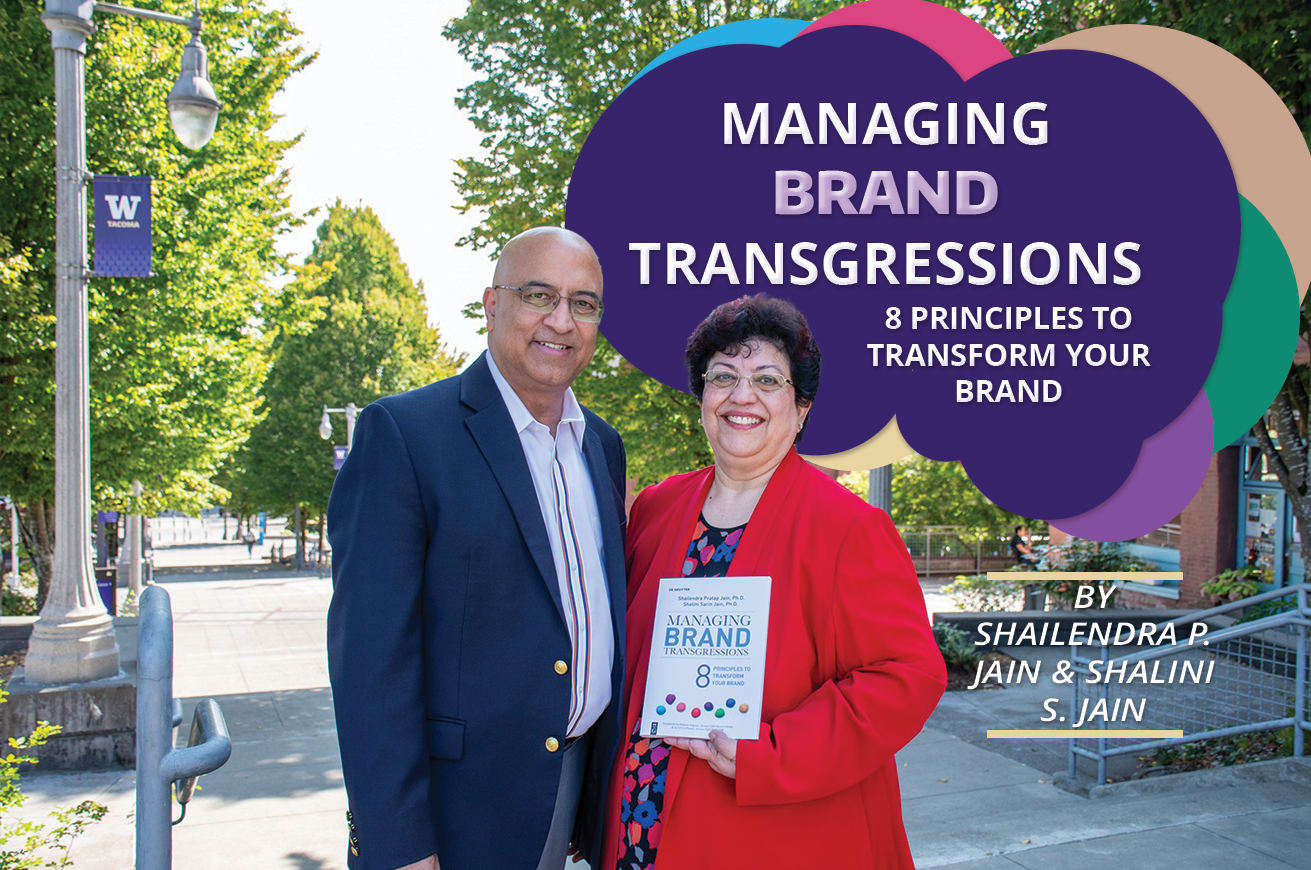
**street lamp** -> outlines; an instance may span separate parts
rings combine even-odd
[[[87,38],[94,32],[93,13],[100,11],[179,24],[191,28],[192,41],[183,51],[182,72],[167,101],[176,134],[187,148],[199,148],[210,140],[220,105],[208,81],[205,51],[199,40],[201,24],[198,2],[190,18],[90,0],[46,0],[42,21],[50,31],[55,63],[56,121],[56,316],[55,549],[49,593],[30,637],[24,680],[38,684],[76,683],[117,675],[120,666],[111,618],[100,599],[90,571],[90,528],[89,387],[86,228],[87,224],[85,144],[84,63]]]
[[[318,431],[322,439],[331,440],[333,429],[329,415],[333,413],[343,413],[346,417],[347,430],[346,435],[346,448],[348,454],[353,444],[353,436],[356,420],[359,410],[353,402],[348,404],[343,408],[328,408],[325,404]]]

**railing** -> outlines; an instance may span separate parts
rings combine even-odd
[[[899,527],[898,531],[910,554],[918,572],[930,578],[934,573],[954,575],[983,573],[988,569],[997,570],[1014,563],[1014,556],[1010,548],[1011,533],[994,530],[953,526]],[[1039,539],[1033,536],[1032,541],[1037,545]]]
[[[168,870],[172,867],[171,794],[175,785],[183,816],[198,776],[220,768],[230,757],[231,743],[221,708],[212,698],[203,699],[196,709],[188,748],[173,748],[173,729],[182,722],[181,704],[173,697],[173,624],[169,596],[162,586],[149,586],[141,595],[139,616],[136,771],[136,870]]]
[[[1173,625],[1180,641],[1114,657],[1103,644],[1097,657],[1080,656],[1081,646],[1071,646],[1073,712],[1078,717],[1086,699],[1095,710],[1099,700],[1109,712],[1120,711],[1120,719],[1109,723],[1102,717],[1086,736],[1069,740],[1069,774],[1075,777],[1080,756],[1097,761],[1097,783],[1105,782],[1107,759],[1207,739],[1293,727],[1293,755],[1305,755],[1305,732],[1311,729],[1308,719],[1308,628],[1311,624],[1308,596],[1311,585],[1304,583],[1275,590],[1181,617],[1159,626]],[[1189,645],[1185,626],[1268,601],[1294,597],[1294,609],[1213,631]],[[1096,661],[1103,676],[1109,664],[1130,674],[1142,662],[1146,675],[1173,682],[1110,682],[1103,678],[1091,687],[1085,683]],[[1183,730],[1183,737],[1144,741],[1096,737],[1098,731],[1108,729]]]

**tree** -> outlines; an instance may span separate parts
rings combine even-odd
[[[990,501],[975,487],[959,462],[938,462],[916,455],[894,463],[892,485],[892,516],[898,526],[951,525],[1006,531],[1019,524],[1034,526],[1041,522],[1008,512]]]
[[[317,515],[325,510],[335,477],[330,449],[317,432],[323,406],[342,406],[351,401],[360,408],[382,396],[411,389],[456,373],[464,356],[452,356],[440,341],[439,331],[428,326],[421,285],[413,283],[394,243],[371,208],[348,208],[339,202],[329,209],[306,265],[288,291],[286,305],[299,307],[301,315],[285,317],[294,321],[309,312],[305,326],[283,332],[274,340],[272,365],[262,391],[261,418],[236,461],[232,487],[247,510],[259,505],[271,510]],[[298,534],[298,559],[303,554],[303,534]]]
[[[532,3],[515,0],[473,0],[466,15],[449,23],[444,32],[483,79],[462,89],[456,102],[485,134],[486,157],[460,160],[456,183],[463,197],[462,212],[477,209],[487,214],[459,243],[496,252],[515,234],[539,224],[563,225],[566,188],[583,141],[602,112],[635,74],[663,51],[697,32],[728,22],[765,17],[782,17],[811,20],[846,4],[840,0],[734,4],[639,2]],[[641,486],[709,463],[712,457],[699,425],[699,405],[689,394],[667,387],[639,372],[602,338],[593,362],[574,385],[581,402],[618,428],[627,446],[630,476]],[[470,317],[481,317],[481,302],[465,309]]]
[[[973,2],[950,0],[945,5],[965,11],[1000,36],[1012,54],[1020,54],[1067,33],[1095,25],[1140,23],[1174,28],[1205,39],[1233,54],[1258,73],[1285,103],[1311,148],[1311,53],[1306,46],[1311,29],[1311,8],[1302,0],[1265,0],[1259,3],[1236,4],[1227,0],[1130,0],[1126,3],[1096,0],[1059,0],[1055,2]],[[1311,529],[1311,446],[1307,430],[1311,409],[1311,365],[1294,362],[1270,408],[1251,430],[1286,493],[1300,529]],[[1307,579],[1311,581],[1311,536],[1303,532],[1300,546]],[[1300,311],[1299,334],[1303,342],[1311,341],[1311,331],[1305,299]]]
[[[89,288],[91,468],[95,505],[102,508],[126,508],[132,480],[143,479],[149,492],[139,509],[194,508],[225,495],[210,481],[217,466],[241,443],[255,421],[255,394],[265,372],[267,342],[279,327],[263,315],[278,298],[271,278],[287,268],[273,241],[294,224],[280,162],[294,141],[274,139],[271,99],[290,76],[313,60],[292,42],[298,34],[284,13],[253,2],[205,9],[205,35],[213,83],[225,104],[214,139],[203,151],[189,152],[173,137],[165,105],[188,34],[176,26],[105,14],[97,17],[97,31],[88,41],[85,75],[88,167],[92,172],[153,176],[154,273],[149,279],[92,278]],[[21,501],[23,536],[45,590],[53,548],[54,125],[53,62],[49,31],[40,23],[41,4],[4,0],[0,4],[0,165],[0,247],[6,292],[0,302],[0,487]],[[160,4],[177,13],[189,11],[190,3],[173,0]]]

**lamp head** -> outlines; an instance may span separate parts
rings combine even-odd
[[[222,106],[208,78],[206,49],[200,41],[198,29],[193,28],[192,41],[184,47],[180,75],[166,100],[175,134],[184,146],[192,150],[203,148],[211,139],[215,130],[218,112]]]
[[[330,440],[332,436],[333,428],[325,405],[319,428],[319,433],[324,440]]]

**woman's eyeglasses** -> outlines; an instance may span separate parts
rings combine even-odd
[[[720,391],[731,391],[735,389],[743,376],[736,372],[729,370],[714,370],[701,375],[708,387]],[[748,377],[748,381],[755,390],[760,393],[773,393],[781,389],[787,384],[793,384],[791,380],[775,373],[759,372]]]

